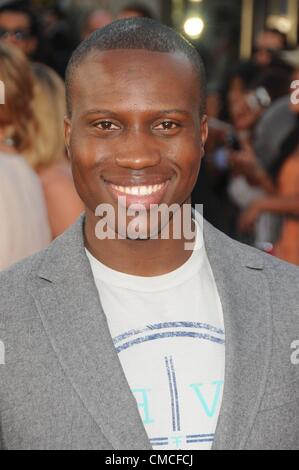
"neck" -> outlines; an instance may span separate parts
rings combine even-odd
[[[85,246],[95,258],[111,269],[131,275],[148,277],[166,274],[177,269],[185,263],[191,256],[193,250],[186,250],[186,243],[189,244],[196,241],[194,236],[192,240],[185,238],[183,229],[181,238],[176,240],[173,236],[173,217],[169,223],[169,239],[154,239],[140,240],[120,239],[110,240],[112,239],[98,240],[95,235],[95,227],[98,220],[92,213],[86,210],[85,233]],[[195,229],[194,220],[188,220],[194,234]]]

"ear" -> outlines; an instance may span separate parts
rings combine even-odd
[[[71,130],[71,123],[70,119],[66,116],[64,119],[64,131],[65,143],[67,152],[67,156],[70,161],[71,158],[70,146]]]
[[[201,138],[203,154],[204,156],[205,150],[204,148],[208,137],[208,119],[207,115],[204,115],[201,120],[200,133],[201,131]]]

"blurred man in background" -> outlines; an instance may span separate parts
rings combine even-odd
[[[4,2],[0,2],[0,40],[17,47],[23,51],[28,57],[32,57],[36,51],[38,46],[38,29],[36,17],[30,8],[27,1],[6,1]]]
[[[256,64],[262,67],[266,67],[270,65],[272,61],[275,54],[287,48],[287,38],[285,34],[275,29],[267,28],[257,36],[255,43],[253,59]]]
[[[101,9],[98,9],[93,11],[89,13],[84,22],[83,25],[81,32],[81,39],[83,40],[87,39],[90,35],[98,29],[99,29],[109,24],[113,21],[113,17],[111,13],[109,11]]]

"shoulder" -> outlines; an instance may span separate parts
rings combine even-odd
[[[0,323],[7,333],[11,327],[14,328],[20,329],[22,324],[35,315],[35,309],[34,300],[31,295],[29,287],[32,280],[36,278],[36,274],[43,259],[44,259],[46,249],[20,262],[0,273]]]
[[[83,232],[84,214],[82,214],[76,222],[67,230],[43,250],[15,264],[11,267],[1,272],[0,273],[0,319],[3,312],[8,312],[12,310],[16,310],[22,301],[29,298],[31,286],[39,287],[42,275],[42,269],[44,265],[54,272],[59,270],[63,271],[64,275],[68,275],[68,270],[74,268],[68,268],[68,263],[71,263],[76,255],[82,251],[84,246]]]
[[[207,231],[206,238],[206,244],[210,244],[207,238],[212,236],[214,240],[212,249],[217,246],[218,254],[223,253],[225,258],[232,269],[235,266],[240,263],[247,267],[265,272],[266,276],[272,279],[275,284],[277,289],[282,288],[289,290],[293,289],[298,299],[299,299],[299,266],[290,264],[253,247],[244,244],[231,238],[205,222],[205,226]]]
[[[274,120],[277,115],[281,115],[282,112],[284,117],[286,117],[295,122],[295,116],[290,109],[289,104],[289,97],[282,97],[275,101],[265,113],[262,117],[261,120],[262,123],[271,124],[273,119]]]
[[[286,327],[293,328],[296,324],[299,329],[299,307],[299,266],[290,264],[270,255],[251,247],[246,246],[241,243],[231,240],[230,244],[231,249],[235,251],[235,256],[238,257],[244,256],[248,259],[256,260],[248,265],[249,268],[258,270],[263,273],[266,278],[269,289],[270,301],[272,308],[273,315],[280,320],[284,319]]]
[[[235,292],[239,292],[242,297],[242,304],[245,312],[252,316],[256,310],[258,316],[266,314],[267,305],[271,313],[271,320],[273,327],[273,339],[278,349],[278,356],[283,353],[288,365],[290,346],[295,339],[299,339],[299,266],[292,265],[232,239],[212,228],[211,233],[214,239],[213,246],[218,259],[222,256],[220,264],[222,276],[234,283],[234,288],[227,283],[227,288]],[[265,305],[265,311],[260,310],[259,305]]]
[[[293,177],[298,178],[299,172],[299,153],[297,152],[288,158],[284,164],[283,164],[281,172],[288,178],[294,179],[295,178]]]
[[[48,248],[47,248],[15,264],[9,268],[4,270],[5,271],[0,272],[0,303],[3,299],[5,291],[12,292],[10,289],[15,288],[15,290],[21,290],[27,285],[28,281],[34,276],[42,262],[47,252]]]

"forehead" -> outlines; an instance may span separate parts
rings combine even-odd
[[[113,107],[143,107],[147,108],[150,106],[171,108],[181,106],[191,109],[198,109],[199,103],[199,81],[193,66],[185,55],[174,53],[163,53],[141,50],[113,50],[101,52],[97,51],[90,53],[77,69],[72,80],[72,98],[73,112],[76,108],[85,109],[91,106],[101,105],[101,108],[109,109]]]
[[[12,12],[6,11],[8,12],[0,12],[0,23],[8,27],[16,25],[20,25],[24,27],[29,27],[30,25],[30,20],[29,16],[24,13],[20,12],[16,12],[10,11]]]
[[[112,21],[112,17],[109,12],[102,11],[104,12],[96,12],[90,15],[87,22],[87,25],[91,28],[97,29],[104,26],[108,23]]]
[[[275,46],[281,46],[282,42],[282,37],[278,34],[270,32],[263,32],[259,37],[257,41],[258,44],[268,46],[269,44],[269,48],[272,44],[275,48]]]

